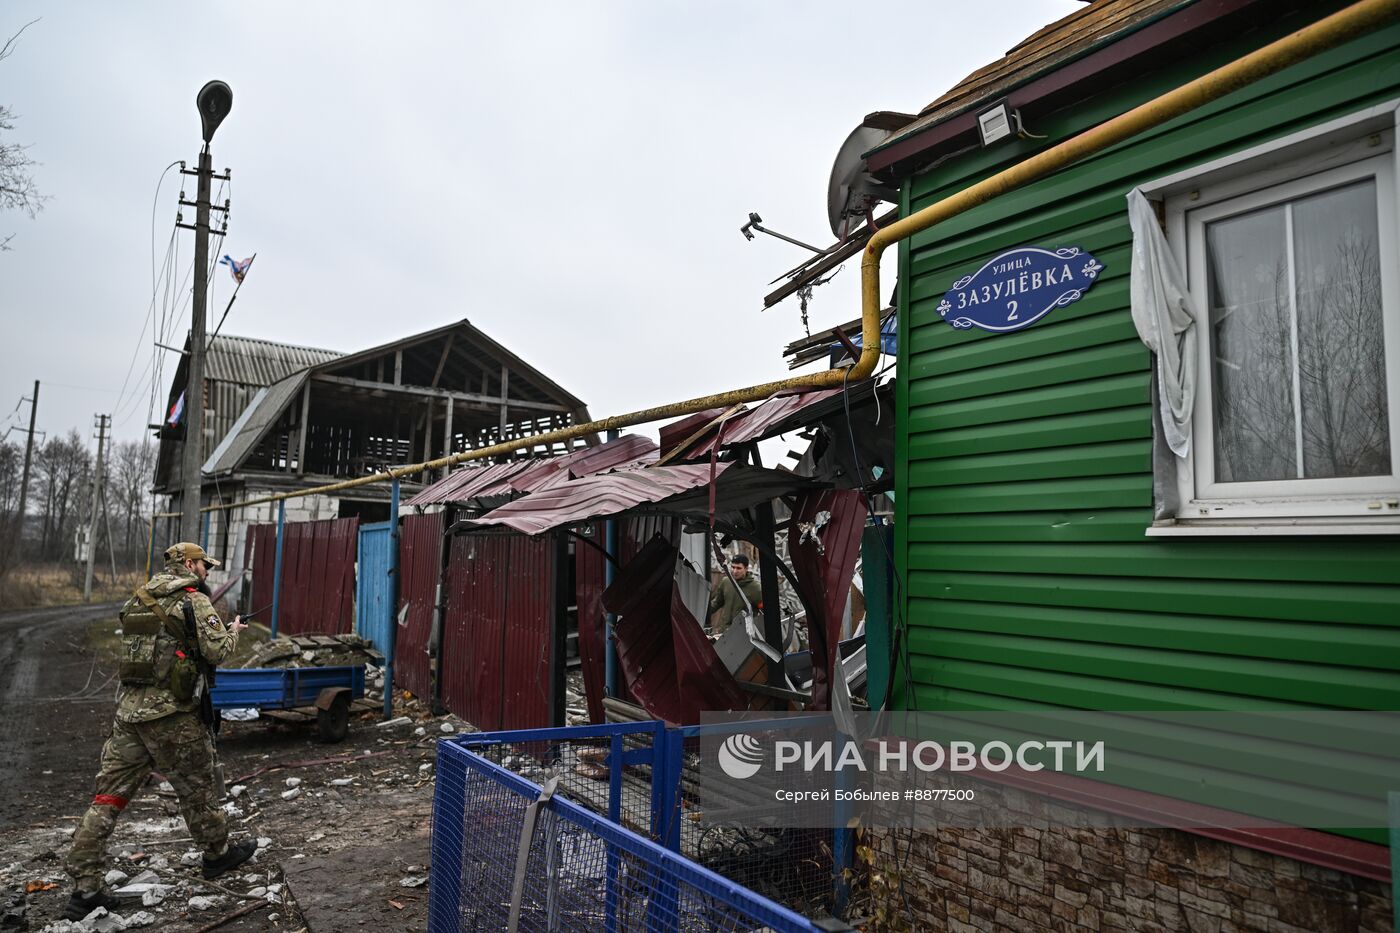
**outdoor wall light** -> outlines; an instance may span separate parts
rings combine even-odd
[[[1014,134],[1015,130],[1013,120],[1014,111],[1003,101],[992,108],[978,115],[978,128],[982,146],[986,146]]]

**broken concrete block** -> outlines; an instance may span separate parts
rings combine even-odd
[[[299,788],[293,787],[292,789],[285,791],[280,794],[281,798],[285,800],[292,800],[299,796],[301,792]]]
[[[448,722],[443,722],[440,727],[440,731],[444,734],[453,734],[456,730],[452,723]]]
[[[269,837],[258,837],[256,841],[259,849],[264,848],[270,845],[273,840]]]
[[[155,923],[156,918],[152,913],[145,911],[139,911],[126,917],[127,929],[148,926]]]
[[[426,735],[426,731],[425,727],[420,726],[415,729],[413,734],[417,737],[422,737]]]
[[[411,876],[401,879],[400,886],[406,888],[413,888],[420,887],[427,883],[428,879],[426,876]]]
[[[104,879],[104,883],[110,886],[124,884],[128,879],[130,875],[118,869],[112,869],[105,874]]]
[[[189,899],[188,905],[192,910],[206,911],[214,908],[218,905],[220,898],[198,895]]]
[[[296,777],[290,777],[285,780],[285,785],[289,788],[295,788],[301,785],[303,779]]]
[[[338,778],[336,779],[332,779],[329,783],[331,786],[338,787],[350,786],[354,780],[353,778]]]
[[[168,889],[166,886],[158,885],[153,885],[141,894],[141,901],[143,906],[156,906],[162,903],[166,898]]]
[[[247,892],[250,897],[262,897],[267,894],[267,890],[266,886],[258,886],[252,888]]]
[[[236,784],[228,789],[228,797],[231,799],[236,799],[246,792],[247,788],[245,785],[240,784]]]
[[[197,850],[189,850],[180,856],[180,864],[183,866],[196,866],[202,864],[202,853]]]
[[[93,933],[118,933],[127,927],[125,919],[120,915],[110,913],[106,908],[98,907],[91,912],[78,924],[76,928]]]

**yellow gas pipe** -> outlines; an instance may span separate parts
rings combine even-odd
[[[862,261],[862,353],[851,367],[786,379],[649,408],[331,484],[238,502],[204,507],[201,511],[220,511],[353,488],[487,458],[542,444],[546,445],[611,430],[767,398],[781,391],[839,387],[871,377],[880,357],[880,257],[890,245],[1115,144],[1306,59],[1362,35],[1400,17],[1400,0],[1362,0],[1021,162],[876,232],[867,244]]]

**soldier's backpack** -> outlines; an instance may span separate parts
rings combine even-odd
[[[198,678],[198,671],[194,661],[189,657],[185,627],[167,613],[144,584],[137,588],[120,613],[124,649],[119,671],[120,682],[127,686],[157,686],[169,689],[180,703],[193,698]],[[172,641],[162,643],[158,637],[163,630]]]

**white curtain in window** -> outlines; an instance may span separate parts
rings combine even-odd
[[[1190,425],[1197,381],[1197,348],[1193,331],[1198,315],[1186,287],[1186,278],[1169,248],[1152,206],[1140,190],[1135,188],[1127,196],[1130,223],[1133,234],[1133,261],[1130,277],[1130,294],[1132,318],[1141,340],[1155,354],[1161,425],[1165,441],[1176,456],[1184,459],[1190,450]]]

